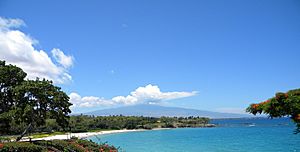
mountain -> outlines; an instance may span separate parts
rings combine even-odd
[[[197,116],[213,118],[234,118],[251,117],[251,115],[243,114],[223,113],[207,111],[192,109],[183,108],[175,107],[169,107],[154,105],[136,105],[132,106],[128,106],[116,108],[99,110],[91,112],[85,113],[84,114],[88,115],[103,116],[114,115],[135,116],[141,116],[158,117],[165,116],[174,117],[172,116],[180,117]]]

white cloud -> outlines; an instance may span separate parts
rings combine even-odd
[[[130,95],[124,96],[117,96],[107,100],[106,99],[92,96],[86,97],[82,97],[76,93],[72,93],[68,96],[70,96],[70,102],[74,104],[74,107],[90,107],[100,105],[104,106],[121,105],[130,105],[146,103],[149,104],[156,104],[162,101],[175,99],[193,96],[197,94],[197,92],[196,91],[190,92],[161,92],[158,86],[152,85],[150,84],[144,87],[140,87],[130,93]]]
[[[7,29],[5,30],[12,28],[17,28],[21,26],[24,26],[25,24],[23,20],[19,19],[7,19],[0,17],[0,29]]]
[[[102,98],[92,96],[82,97],[78,94],[73,92],[69,95],[70,99],[70,101],[73,105],[73,107],[91,107],[99,105],[104,106],[114,105],[113,104],[113,102],[108,100],[106,100]]]
[[[71,56],[68,56],[63,53],[60,49],[54,48],[51,52],[53,56],[57,61],[59,63],[64,67],[67,68],[71,67],[73,64],[73,60],[75,59]]]
[[[147,102],[145,103],[153,102],[151,103],[158,102],[164,100],[168,100],[186,97],[193,96],[198,92],[161,92],[158,86],[153,85],[149,84],[148,86],[142,87],[137,88],[136,90],[130,93],[130,95],[126,96],[118,96],[111,99],[117,103],[130,104],[143,103]]]
[[[19,19],[6,19],[0,17],[0,60],[5,60],[9,64],[16,65],[22,68],[27,74],[27,79],[35,79],[36,77],[49,79],[54,81],[56,83],[64,83],[70,81],[72,78],[67,69],[69,67],[73,64],[73,57],[65,55],[63,52],[58,49],[53,49],[53,58],[62,65],[56,65],[53,61],[44,50],[37,50],[34,46],[38,41],[33,39],[21,31],[14,29],[24,25],[23,21]]]

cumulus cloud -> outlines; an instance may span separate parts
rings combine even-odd
[[[113,105],[113,102],[108,100],[106,100],[102,98],[91,96],[82,97],[78,94],[73,92],[68,96],[70,97],[70,101],[73,105],[75,107],[91,107],[99,105],[104,106],[108,106]]]
[[[9,64],[17,65],[23,69],[27,74],[27,79],[35,79],[36,77],[49,79],[54,81],[56,83],[64,83],[70,81],[72,78],[68,71],[68,67],[73,66],[73,57],[65,55],[61,50],[54,48],[52,51],[53,59],[43,50],[37,50],[34,46],[38,41],[32,38],[21,31],[16,29],[26,24],[22,20],[18,19],[8,19],[0,17],[0,60],[5,60]],[[60,64],[60,65],[54,63],[56,62]]]
[[[56,61],[64,67],[67,68],[71,67],[73,65],[73,61],[75,59],[71,56],[68,56],[63,53],[60,49],[54,48],[51,52]]]
[[[140,87],[130,93],[129,95],[125,96],[118,96],[114,97],[111,99],[107,99],[91,96],[86,97],[82,97],[76,93],[72,93],[68,96],[70,96],[70,102],[74,104],[73,106],[76,107],[90,107],[100,105],[105,106],[120,105],[124,105],[147,104],[156,104],[162,101],[170,100],[175,99],[193,96],[197,94],[197,92],[196,91],[190,92],[161,92],[158,86],[149,84],[150,85],[148,85],[144,87]]]
[[[119,96],[112,98],[113,101],[117,103],[130,104],[143,103],[147,102],[146,103],[152,102],[150,103],[158,102],[164,100],[168,100],[186,97],[192,96],[196,94],[196,92],[161,92],[158,86],[152,85],[150,84],[144,87],[140,87],[130,93],[130,95],[124,96]]]

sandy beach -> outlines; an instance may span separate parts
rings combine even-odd
[[[127,130],[123,129],[125,130],[112,130],[106,131],[92,132],[76,133],[68,133],[61,135],[57,135],[41,138],[36,138],[31,140],[53,140],[57,139],[61,140],[66,139],[70,139],[70,137],[76,137],[81,139],[86,138],[92,136],[99,135],[110,134],[119,133],[132,132],[143,131],[147,131],[144,129],[139,129]],[[27,140],[26,138],[25,140]]]

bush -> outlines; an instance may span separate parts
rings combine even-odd
[[[142,129],[148,129],[150,130],[156,127],[155,126],[154,124],[145,124]]]
[[[76,139],[72,139],[70,140],[62,140],[44,141],[39,141],[35,142],[36,145],[52,147],[60,151],[67,152],[87,152],[85,151],[92,152],[99,152],[102,148],[102,152],[110,152],[112,151],[117,152],[117,150],[115,147],[107,145],[108,144],[98,144],[91,141]]]
[[[0,152],[44,152],[48,150],[44,147],[27,142],[13,142],[11,143],[4,143],[2,149],[1,147]]]

